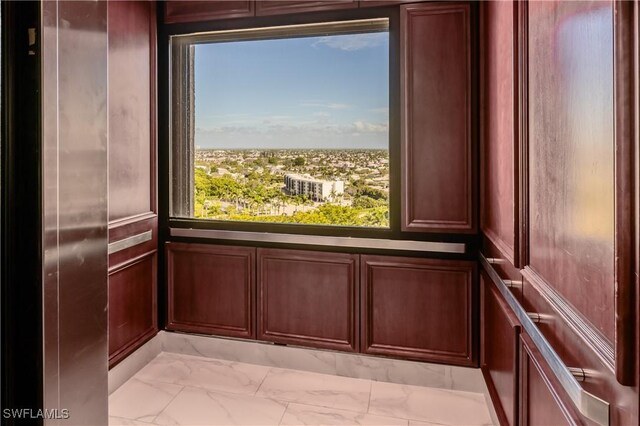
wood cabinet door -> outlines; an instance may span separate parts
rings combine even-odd
[[[474,330],[472,323],[474,316],[474,285],[476,269],[475,262],[380,256],[361,256],[361,277],[362,353],[384,355],[427,361],[470,366],[476,366]]]
[[[481,287],[481,369],[497,415],[503,425],[516,425],[518,421],[518,365],[519,335],[521,328],[515,315],[508,306],[491,280],[483,271],[480,276]]]
[[[358,255],[307,251],[268,249],[258,249],[257,257],[258,289],[258,339],[262,340],[349,351],[358,351],[358,317],[357,308],[358,286]]]
[[[483,65],[481,71],[482,90],[481,129],[481,189],[480,226],[485,235],[513,265],[519,266],[519,193],[519,162],[517,110],[518,108],[517,53],[513,43],[516,38],[518,2],[482,2],[482,35],[484,42]]]
[[[181,331],[202,333],[235,337],[255,338],[255,318],[254,314],[255,284],[255,248],[247,247],[235,247],[195,244],[167,243],[168,324],[167,329]]]
[[[358,0],[345,0],[305,1],[261,0],[256,1],[256,16],[263,16],[307,12],[341,9],[358,8]]]
[[[527,334],[521,332],[520,339],[520,389],[521,399],[519,421],[522,426],[563,425],[580,425],[585,424],[578,412],[563,392],[562,388],[553,375],[548,366],[530,338]]]
[[[220,1],[192,1],[170,0],[165,2],[164,19],[164,23],[183,23],[246,17],[254,16],[255,1],[241,1],[230,0]]]
[[[401,211],[403,231],[454,233],[474,233],[476,228],[474,208],[474,150],[472,146],[471,115],[472,96],[471,73],[471,50],[470,5],[465,3],[426,3],[400,6],[401,66],[401,175],[402,196]]]

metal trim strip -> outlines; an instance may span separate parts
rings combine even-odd
[[[571,371],[564,363],[548,342],[540,330],[534,323],[527,313],[486,258],[480,253],[480,262],[520,322],[523,328],[532,340],[569,397],[581,414],[598,424],[604,426],[610,426],[610,406],[608,402],[584,390]]]
[[[406,240],[398,240],[363,238],[288,234],[276,233],[216,230],[185,228],[170,228],[170,236],[175,237],[184,237],[227,240],[297,244],[357,248],[412,251],[462,254],[466,252],[466,243],[433,242]]]
[[[150,230],[142,233],[131,236],[108,244],[108,254],[110,255],[148,241],[152,240],[152,231]]]

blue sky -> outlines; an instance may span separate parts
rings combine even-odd
[[[388,32],[215,43],[196,45],[195,59],[196,147],[209,148],[388,148]]]

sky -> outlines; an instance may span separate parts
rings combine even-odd
[[[195,45],[195,145],[200,148],[242,149],[253,148],[279,149],[304,148],[388,149],[388,119],[389,49],[387,32],[374,33],[212,43]]]

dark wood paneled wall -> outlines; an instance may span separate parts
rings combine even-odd
[[[110,366],[114,365],[154,335],[157,331],[157,300],[156,255],[157,250],[156,163],[156,20],[155,3],[147,1],[128,1],[124,2],[110,2],[108,6],[109,68],[109,240],[110,244],[151,230],[152,240],[109,254],[109,344]]]
[[[492,266],[505,279],[514,280],[511,289],[527,311],[542,314],[545,319],[537,325],[566,365],[586,369],[591,377],[581,385],[591,393],[609,402],[611,425],[637,424],[639,395],[638,315],[637,212],[639,200],[637,186],[638,164],[631,159],[638,154],[638,82],[638,2],[551,2],[483,3],[483,105],[482,162],[484,255],[498,260]],[[523,423],[566,422],[584,423],[586,419],[577,414],[534,346],[524,340],[522,357],[518,365],[521,396],[500,385],[500,365],[482,362],[497,412],[509,410],[514,397],[518,399]],[[493,320],[485,302],[482,333],[489,342],[506,326]],[[507,84],[509,73],[513,75],[514,102],[495,103]],[[510,67],[500,53],[509,42],[516,43],[511,51],[516,59]],[[515,183],[513,191],[501,192],[498,180],[508,179],[511,172]],[[513,228],[506,220],[513,205]],[[501,131],[515,125],[512,137]],[[517,20],[508,17],[515,6]],[[513,248],[507,243],[513,235]]]
[[[482,58],[482,96],[482,133],[481,203],[480,210],[482,231],[507,257],[514,265],[518,265],[518,254],[516,250],[518,243],[518,178],[517,97],[517,53],[515,44],[517,24],[517,3],[506,1],[487,1],[482,9],[482,21],[481,26],[484,54]]]
[[[526,334],[521,334],[520,339],[520,362],[521,370],[520,392],[522,396],[521,403],[519,407],[519,424],[523,426],[546,425],[583,425],[584,421],[568,399],[566,395],[561,392],[559,385],[550,371],[548,366],[533,342]]]
[[[486,274],[482,272],[480,276],[481,294],[481,319],[482,323],[481,338],[481,352],[480,365],[490,394],[493,400],[500,401],[493,406],[502,425],[517,425],[519,409],[518,410],[519,376],[518,372],[519,350],[519,336],[521,328],[517,319]]]
[[[425,259],[410,257],[361,255],[357,254],[181,243],[169,242],[167,246],[168,314],[170,330],[255,339],[285,344],[299,345],[467,366],[477,366],[477,332],[473,320],[476,316],[477,296],[476,263],[471,261]]]
[[[350,254],[313,252],[271,249],[258,249],[258,339],[283,343],[299,344],[351,351],[357,351],[359,347],[358,328],[358,256]]]
[[[379,256],[361,256],[361,273],[362,352],[372,354],[401,356],[405,358],[421,360],[438,360],[446,363],[471,366],[476,365],[476,349],[473,332],[475,280],[476,267],[474,262],[450,261]]]
[[[614,339],[614,188],[613,19],[613,4],[608,2],[531,2],[528,6],[528,76],[529,94],[528,101],[529,260],[528,265],[538,273],[613,343]]]
[[[167,243],[166,247],[168,294],[168,318],[167,329],[174,330],[205,333],[236,337],[255,338],[255,248],[215,246],[195,244]]]
[[[460,3],[401,5],[401,154],[402,169],[401,214],[402,231],[473,233],[476,229],[474,202],[474,154],[471,123],[472,99],[471,9],[469,4]]]

